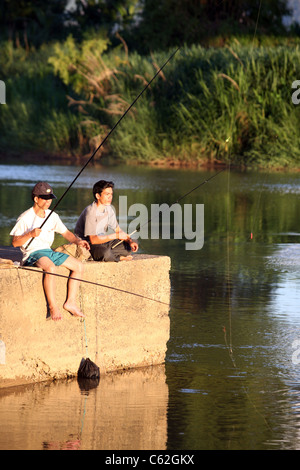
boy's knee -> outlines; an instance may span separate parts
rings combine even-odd
[[[36,266],[46,272],[55,273],[56,269],[56,267],[54,263],[49,259],[48,258],[46,259],[40,259],[36,264]]]
[[[111,250],[106,250],[104,254],[103,255],[103,261],[106,262],[110,262],[114,261],[114,258],[111,252]]]
[[[78,260],[76,260],[75,270],[80,274],[83,274],[84,272],[84,266],[82,262]]]
[[[48,271],[52,273],[55,273],[56,271],[56,267],[52,262],[50,265],[50,262],[46,270],[47,271]]]
[[[83,263],[79,262],[79,270],[80,274],[83,274],[84,272],[84,267]]]

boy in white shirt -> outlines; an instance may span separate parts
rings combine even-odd
[[[41,229],[40,227],[50,213],[49,208],[52,202],[52,199],[56,198],[50,185],[45,182],[40,182],[35,185],[32,191],[33,206],[29,209],[20,215],[15,225],[10,234],[13,236],[12,244],[16,247],[20,247],[23,254],[22,264],[25,266],[35,266],[45,271],[43,285],[50,313],[52,320],[56,321],[62,318],[61,314],[57,306],[55,296],[55,276],[51,275],[55,272],[55,266],[62,265],[71,271],[68,285],[67,298],[64,304],[64,309],[68,311],[73,315],[77,317],[84,317],[76,303],[77,290],[79,281],[71,279],[74,278],[81,279],[83,272],[83,266],[81,262],[73,257],[65,254],[53,251],[51,248],[54,238],[55,232],[60,234],[68,241],[89,249],[89,245],[86,240],[82,240],[69,231],[55,212],[51,214]]]

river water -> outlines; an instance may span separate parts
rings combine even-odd
[[[300,449],[300,318],[299,305],[300,285],[299,174],[239,172],[233,170],[222,172],[180,201],[183,215],[187,205],[204,207],[204,245],[198,249],[187,249],[186,238],[177,236],[139,239],[140,252],[166,255],[171,258],[171,332],[165,365],[105,375],[97,387],[89,388],[75,380],[23,386],[0,391],[0,449],[37,449],[192,450],[237,450]],[[172,203],[217,172],[118,166],[114,167],[92,166],[86,169],[63,200],[57,210],[69,229],[73,231],[78,214],[92,201],[91,187],[99,178],[115,181],[114,206],[119,212],[121,197],[127,196],[126,203],[132,210],[126,221],[123,212],[120,223],[124,224],[134,222],[133,203],[150,210],[155,204]],[[30,190],[36,181],[45,180],[52,184],[59,198],[81,167],[58,165],[1,165],[0,171],[0,245],[10,245],[9,233],[18,215],[31,205]],[[57,237],[56,246],[63,241]]]

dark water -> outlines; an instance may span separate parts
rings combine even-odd
[[[186,250],[185,239],[144,239],[139,241],[142,252],[171,256],[171,332],[165,365],[105,376],[96,388],[87,390],[75,380],[33,385],[0,391],[0,449],[105,449],[128,450],[155,449],[166,450],[203,449],[212,450],[235,449],[300,449],[300,317],[299,306],[300,284],[300,225],[299,174],[242,173],[225,171],[184,199],[181,204],[204,204],[204,247],[198,250]],[[86,169],[57,210],[69,229],[73,230],[78,215],[91,200],[91,186],[99,179],[113,180],[116,184],[114,204],[118,211],[119,196],[127,196],[128,207],[137,202],[149,208],[154,204],[172,203],[215,172],[116,167],[91,167]],[[0,165],[0,245],[10,244],[9,232],[19,214],[31,205],[30,190],[37,180],[50,181],[59,197],[79,170],[77,166]],[[63,243],[59,236],[55,244]]]

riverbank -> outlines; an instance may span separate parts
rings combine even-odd
[[[48,316],[46,303],[42,287],[42,273],[39,269],[23,270],[13,265],[1,264],[0,277],[1,298],[0,303],[1,343],[5,348],[1,355],[0,370],[0,389],[22,383],[38,382],[76,376],[82,358],[88,357],[99,366],[101,375],[108,372],[164,363],[170,327],[169,312],[170,284],[169,277],[170,259],[163,256],[135,255],[133,261],[120,263],[98,263],[91,261],[84,262],[85,271],[83,279],[91,283],[80,282],[79,299],[86,320],[81,321],[64,312],[62,321],[54,322]],[[68,271],[61,266],[56,272],[62,276],[55,279],[58,305],[63,305],[65,299]],[[16,260],[18,255],[14,253],[10,258]],[[5,251],[1,249],[1,258]],[[8,252],[13,252],[11,247]]]
[[[225,168],[241,171],[274,172],[300,172],[300,166],[290,167],[286,165],[282,166],[269,166],[257,165],[233,164],[220,161],[212,161],[208,159],[200,161],[185,161],[173,159],[164,159],[148,162],[131,161],[125,162],[121,160],[117,160],[112,157],[105,157],[103,158],[96,158],[91,161],[89,165],[96,168],[111,167],[115,167],[119,165],[124,165],[124,163],[130,167],[144,167],[166,169],[189,169],[215,171]],[[50,160],[52,164],[59,165],[72,165],[83,166],[89,160],[90,155],[82,157],[78,156],[62,154],[49,154],[41,152],[32,152],[18,153],[14,152],[6,154],[0,152],[0,164],[10,163],[11,164],[49,164]]]
[[[300,165],[299,108],[291,98],[298,90],[291,87],[300,76],[299,45],[291,41],[269,46],[243,45],[233,39],[223,47],[204,48],[200,46],[182,47],[139,100],[121,124],[116,128],[94,159],[107,158],[112,162],[173,167],[204,167],[220,165],[269,169],[297,169]],[[73,47],[76,52],[75,68],[82,65],[84,47],[91,46],[88,41],[80,45],[69,40],[62,44],[45,46],[41,51],[26,51],[3,47],[2,54],[4,80],[7,86],[7,104],[0,107],[0,151],[5,154],[45,154],[75,163],[86,159],[100,144],[109,131],[155,73],[158,64],[164,63],[170,51],[156,53],[151,58],[129,53],[127,58],[122,51],[105,53],[102,57],[108,71],[114,67],[118,80],[110,82],[106,101],[99,97],[84,78],[66,73],[69,62],[68,48]],[[117,101],[112,103],[108,96],[114,96]],[[90,80],[98,78],[92,75]]]
[[[83,156],[75,156],[71,154],[57,154],[38,152],[24,152],[20,153],[16,152],[0,153],[0,163],[18,164],[43,164],[51,162],[56,165],[84,165],[88,160],[91,155]],[[145,166],[163,168],[191,168],[212,169],[226,166],[226,164],[218,161],[213,162],[208,159],[204,159],[201,161],[183,161],[170,158],[166,159],[159,159],[148,162],[131,161],[125,162],[109,156],[100,158],[96,155],[90,163],[92,165],[106,166],[105,167],[121,165],[125,163],[130,166]]]

